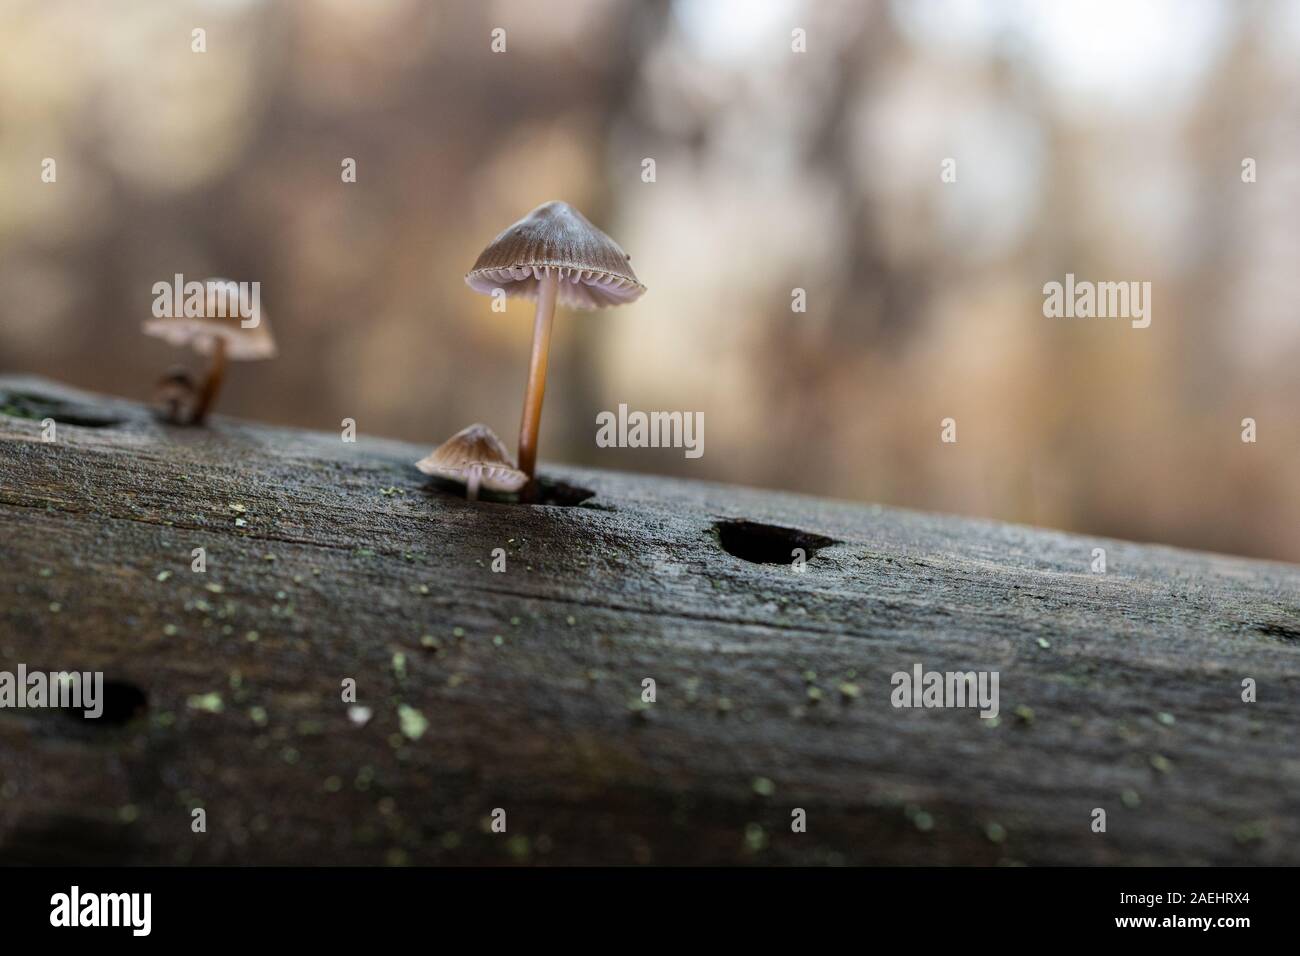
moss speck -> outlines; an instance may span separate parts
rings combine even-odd
[[[218,693],[212,692],[207,694],[191,695],[187,699],[187,706],[191,709],[214,713],[221,713],[224,709],[223,697]]]
[[[1234,837],[1238,843],[1245,844],[1263,841],[1268,833],[1268,824],[1264,821],[1253,821],[1236,826],[1234,830]]]
[[[418,710],[402,703],[398,708],[399,721],[402,734],[409,740],[419,740],[427,730],[428,722],[424,715]]]

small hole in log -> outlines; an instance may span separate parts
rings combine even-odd
[[[120,726],[145,713],[148,707],[147,696],[143,690],[132,684],[123,681],[105,680],[102,691],[103,697],[102,714],[97,718],[84,718],[82,709],[69,712],[75,719],[90,725]]]
[[[526,495],[501,494],[485,490],[480,492],[480,500],[495,503],[573,507],[583,505],[590,508],[596,506],[583,504],[596,496],[595,491],[579,486],[543,477],[537,480],[537,488],[531,498]],[[451,481],[435,478],[426,483],[425,490],[445,493],[460,498],[465,498],[465,486]]]
[[[795,552],[798,548],[804,552],[804,560],[810,560],[819,550],[835,543],[834,539],[820,535],[788,528],[744,520],[727,520],[715,522],[714,527],[723,550],[736,557],[753,563],[790,564],[795,560]]]
[[[595,496],[596,492],[585,488],[560,481],[543,478],[538,478],[538,499],[533,503],[537,504],[564,507],[571,507],[580,505]]]

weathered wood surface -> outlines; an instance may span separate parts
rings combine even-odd
[[[596,492],[580,507],[471,503],[428,485],[411,464],[428,449],[359,434],[358,441],[216,418],[206,430],[161,426],[140,405],[16,377],[1,380],[0,453],[0,668],[103,669],[126,705],[139,689],[148,709],[132,719],[88,723],[56,711],[0,710],[0,857],[4,862],[423,863],[1300,863],[1300,567],[707,484],[550,466],[543,472]],[[1001,716],[995,724],[969,710],[892,708],[890,675],[919,663],[936,670],[998,670]],[[713,523],[726,517],[768,523],[834,539],[798,575],[787,565],[749,563],[722,550]],[[350,676],[374,716],[365,727],[350,723],[339,687]],[[399,705],[428,719],[420,739],[402,737]],[[482,821],[497,807],[507,810],[507,834],[486,833]],[[644,677],[657,681],[657,703],[637,708]],[[60,419],[55,443],[41,442],[39,417]],[[1089,573],[1093,547],[1107,549],[1108,573]],[[191,833],[191,807],[206,808],[207,833]],[[791,808],[807,810],[807,833],[791,833]],[[1258,703],[1241,702],[1242,678],[1258,681]],[[1092,808],[1108,810],[1107,833],[1091,832]],[[207,573],[189,570],[194,547],[207,549]],[[507,549],[507,572],[490,570],[495,547]]]

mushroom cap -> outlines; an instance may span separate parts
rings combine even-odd
[[[553,270],[559,270],[558,303],[570,307],[589,309],[632,302],[646,291],[630,267],[630,258],[617,243],[568,203],[553,200],[539,206],[491,240],[466,277],[467,284],[477,292],[488,294],[500,287],[509,296],[536,298],[540,278]]]
[[[528,481],[528,476],[517,469],[504,444],[488,426],[477,422],[455,434],[427,456],[416,463],[416,467],[425,474],[467,484],[475,467],[479,470],[481,486],[489,490],[508,493],[520,490]]]
[[[235,286],[232,279],[210,279],[205,282],[205,315],[153,318],[142,323],[143,334],[162,339],[173,346],[182,347],[189,346],[202,355],[211,355],[218,337],[226,342],[226,358],[236,361],[260,360],[274,358],[277,352],[265,310],[259,306],[257,316],[259,320],[256,326],[245,328],[240,315],[222,316],[216,286]],[[226,312],[230,310],[228,297],[233,295],[238,303],[238,293],[232,289],[227,294]]]

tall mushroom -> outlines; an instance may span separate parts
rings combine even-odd
[[[584,310],[632,302],[646,291],[630,267],[630,257],[612,239],[564,201],[551,201],[539,206],[502,232],[484,249],[465,280],[474,291],[489,295],[499,288],[507,295],[537,300],[533,339],[518,447],[518,466],[530,479],[534,476],[551,332],[556,303]]]
[[[205,313],[201,316],[162,317],[145,321],[141,327],[144,334],[162,339],[173,346],[190,347],[200,354],[212,356],[210,367],[202,382],[196,387],[186,371],[173,370],[159,382],[158,396],[167,407],[170,419],[184,424],[201,424],[205,419],[223,383],[228,361],[248,361],[274,358],[277,352],[264,310],[258,309],[256,325],[245,328],[240,314],[228,315],[231,298],[239,295],[232,280],[212,279],[206,282]],[[188,418],[180,415],[180,408],[190,408]]]
[[[488,490],[509,493],[519,491],[528,481],[527,476],[515,468],[504,445],[499,438],[488,426],[476,423],[457,433],[423,459],[416,463],[416,467],[425,474],[440,477],[466,485],[468,500],[477,500],[480,487]]]

